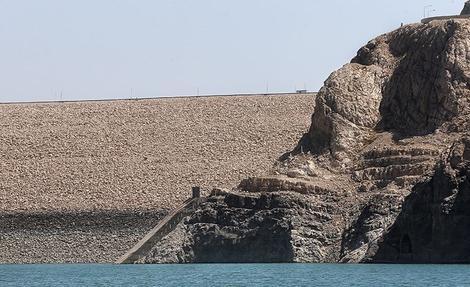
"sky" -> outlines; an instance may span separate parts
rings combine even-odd
[[[419,22],[423,15],[429,16],[459,14],[465,0],[211,0],[0,0],[0,102],[24,101],[135,98],[169,96],[277,92],[289,92],[298,89],[318,90],[330,73],[350,61],[360,47],[376,36],[398,28],[403,23]]]

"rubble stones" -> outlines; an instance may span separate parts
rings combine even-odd
[[[307,128],[310,115],[314,103],[312,94],[291,95],[178,98],[167,98],[151,100],[123,100],[95,102],[12,104],[0,104],[0,263],[54,263],[113,262],[158,223],[159,218],[191,196],[191,186],[201,186],[206,194],[215,186],[228,188],[249,175],[261,175],[270,168],[278,155],[292,149],[294,142]],[[41,214],[39,223],[35,218]],[[101,220],[104,213],[107,219]]]

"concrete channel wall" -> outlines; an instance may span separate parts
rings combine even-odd
[[[186,201],[179,207],[173,211],[164,218],[141,240],[124,255],[116,261],[116,264],[133,264],[143,257],[145,257],[154,245],[163,238],[175,229],[178,224],[196,208],[205,201],[205,198],[193,198]]]

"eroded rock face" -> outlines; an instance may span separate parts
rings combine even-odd
[[[384,262],[429,263],[470,263],[470,247],[468,243],[470,236],[470,139],[466,137],[455,143],[446,158],[441,161],[434,175],[430,180],[415,186],[412,193],[408,196],[404,203],[399,216],[389,232],[385,233],[379,241],[372,255],[367,261]]]
[[[164,262],[169,263],[178,263],[195,262],[199,263],[216,262],[293,262],[293,249],[291,243],[291,222],[293,202],[287,197],[282,198],[272,195],[251,196],[231,193],[225,196],[214,196],[182,224],[177,228],[178,238],[189,238],[189,241],[172,240],[155,248],[141,262],[146,263]],[[181,247],[175,250],[178,256],[161,257],[161,250],[174,250],[175,245]]]
[[[379,108],[381,97],[381,87],[384,81],[383,70],[377,66],[366,66],[355,64],[348,64],[332,74],[326,82],[324,87],[320,91],[316,99],[315,111],[312,117],[312,123],[309,134],[310,136],[307,149],[317,152],[321,152],[329,149],[332,154],[340,158],[344,158],[343,154],[351,153],[356,147],[369,138],[376,124],[380,120]]]
[[[304,195],[297,192],[286,192],[275,191],[267,193],[230,193],[224,196],[214,196],[190,217],[180,224],[173,233],[162,240],[145,258],[141,259],[139,263],[188,263],[193,262],[202,263],[219,262],[224,263],[303,262],[335,262],[339,260],[342,234],[342,229],[336,226],[345,224],[345,209],[341,209],[338,199],[346,197],[337,193],[318,195]],[[350,200],[351,209],[354,201]]]
[[[213,193],[208,202],[178,226],[176,230],[155,247],[143,262],[470,262],[470,247],[466,244],[470,234],[470,173],[470,141],[466,135],[470,119],[470,20],[447,20],[406,26],[374,39],[361,49],[353,60],[331,75],[318,94],[310,128],[292,154],[276,164],[272,176],[244,179],[236,189],[221,194]],[[175,250],[169,256],[165,250]]]
[[[434,21],[426,25],[409,25],[388,34],[378,37],[359,50],[358,55],[348,64],[330,76],[318,96],[310,130],[301,142],[302,150],[310,150],[316,153],[328,151],[339,160],[354,156],[377,129],[395,132],[408,136],[429,134],[458,115],[468,114],[468,100],[470,96],[469,82],[470,70],[468,63],[470,56],[470,25],[468,20],[451,21]]]
[[[413,29],[406,29],[402,32],[392,36],[390,47],[391,53],[399,60],[389,79],[384,87],[383,100],[380,107],[382,116],[382,128],[386,130],[396,130],[408,135],[421,135],[433,132],[443,124],[468,109],[468,99],[470,92],[468,87],[470,72],[468,61],[470,57],[468,46],[470,42],[468,21],[433,22],[429,25],[422,25]]]

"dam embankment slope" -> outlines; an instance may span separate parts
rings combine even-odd
[[[0,104],[0,263],[77,262],[113,262],[157,224],[164,215],[190,197],[191,186],[201,186],[204,191],[216,187],[230,187],[249,175],[261,175],[269,170],[279,155],[293,148],[296,140],[307,130],[314,101],[314,94],[284,94],[279,95],[171,98],[93,102]]]

